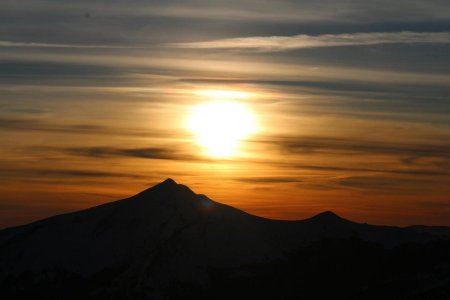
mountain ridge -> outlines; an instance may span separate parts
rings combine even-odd
[[[193,197],[197,197],[199,201],[206,202],[210,204],[220,205],[232,208],[253,217],[276,222],[287,222],[292,223],[292,222],[315,221],[344,221],[354,223],[356,223],[340,216],[334,212],[329,210],[326,210],[310,217],[303,219],[288,220],[280,219],[275,219],[254,215],[229,205],[214,201],[205,195],[196,193],[187,186],[176,182],[173,178],[167,178],[161,182],[140,192],[133,196],[126,198],[104,203],[84,209],[72,212],[64,213],[44,218],[28,223],[4,228],[0,229],[0,232],[33,224],[49,220],[82,212],[105,206],[113,205],[120,202],[138,198],[142,200],[147,200],[146,195],[155,191],[162,192],[168,192],[173,195],[177,196],[177,194],[184,193]],[[445,226],[412,225],[405,227],[391,226],[389,227],[408,228],[420,227],[441,228],[450,228]]]
[[[211,270],[231,270],[246,265],[259,265],[269,261],[281,261],[289,259],[289,254],[309,245],[328,240],[342,241],[355,239],[386,248],[392,248],[404,243],[427,243],[437,238],[429,232],[417,232],[412,229],[354,223],[342,218],[329,210],[307,219],[295,221],[272,220],[252,215],[230,206],[216,202],[201,194],[197,194],[188,187],[177,183],[172,179],[168,179],[131,197],[72,213],[52,217],[21,226],[0,230],[0,283],[8,278],[22,278],[26,273],[41,278],[43,273],[52,278],[61,272],[82,278],[93,278],[109,270],[120,270],[116,278],[126,278],[127,283],[142,282],[148,288],[162,290],[169,284],[180,281],[185,284],[204,285],[211,281]]]
[[[209,198],[205,195],[196,193],[188,187],[170,178],[169,178],[131,197],[98,205],[93,207],[82,210],[49,217],[27,224],[1,229],[0,233],[9,231],[13,231],[19,228],[50,222],[63,218],[91,212],[93,210],[103,210],[128,203],[128,206],[132,206],[137,211],[142,211],[150,208],[164,198],[164,202],[159,203],[158,205],[164,206],[172,202],[178,202],[174,208],[179,210],[188,208],[196,210],[196,212],[206,216],[214,212],[219,208],[241,214],[251,218],[265,222],[294,224],[297,223],[320,223],[332,225],[333,223],[350,225],[351,224],[363,226],[385,227],[401,229],[408,229],[420,232],[432,233],[434,227],[441,232],[450,227],[440,226],[428,226],[420,225],[405,227],[373,225],[362,223],[357,223],[343,218],[331,211],[325,211],[317,214],[309,218],[296,220],[287,220],[271,219],[253,215],[234,207],[214,201]]]

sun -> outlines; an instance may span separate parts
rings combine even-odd
[[[237,154],[239,143],[251,134],[255,132],[256,128],[254,114],[242,103],[235,101],[219,99],[195,106],[192,110],[188,119],[188,127],[191,132],[195,134],[197,143],[205,149],[207,155],[218,158],[224,158],[231,157]]]

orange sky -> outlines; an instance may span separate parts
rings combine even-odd
[[[216,86],[193,84],[159,91],[124,87],[94,90],[104,96],[114,97],[121,96],[122,100],[74,101],[67,107],[54,100],[62,91],[49,89],[42,92],[43,101],[48,109],[63,111],[60,118],[51,113],[31,118],[19,118],[8,128],[2,130],[2,164],[3,168],[1,192],[2,226],[18,224],[62,212],[85,208],[105,202],[130,196],[168,177],[172,178],[220,202],[226,203],[261,216],[283,219],[299,219],[308,217],[325,210],[332,210],[351,220],[381,224],[450,224],[448,217],[449,174],[441,165],[448,158],[440,156],[449,147],[444,137],[447,132],[431,125],[413,122],[388,120],[334,113],[311,104],[328,100],[305,91],[283,91],[240,84]],[[227,96],[227,100],[245,103],[256,119],[259,129],[240,143],[239,150],[230,157],[218,158],[208,156],[186,125],[191,111],[195,105],[223,99],[201,91],[218,90],[246,92],[246,97]],[[164,100],[146,101],[157,92]]]

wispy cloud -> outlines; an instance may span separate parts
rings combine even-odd
[[[382,142],[359,140],[354,140],[336,137],[328,137],[300,136],[298,137],[278,137],[262,139],[258,142],[271,143],[275,145],[283,151],[290,153],[315,154],[322,154],[327,153],[336,154],[336,153],[353,155],[357,154],[392,155],[415,158],[420,156],[450,159],[450,145],[446,142],[436,142],[431,144],[421,143],[404,143]]]
[[[155,130],[151,132],[128,128],[116,128],[102,125],[90,124],[72,124],[60,122],[49,122],[45,119],[33,118],[6,118],[0,117],[0,131],[21,131],[44,132],[64,133],[73,134],[99,135],[124,136],[151,137],[165,137],[166,133]]]
[[[28,178],[32,177],[43,178],[73,178],[96,177],[112,177],[141,179],[146,177],[141,175],[128,173],[108,172],[88,170],[62,169],[23,169],[17,168],[15,169],[4,169],[0,170],[0,179],[7,178],[7,179],[16,178]]]
[[[384,32],[356,33],[313,35],[275,36],[260,36],[222,39],[199,42],[177,43],[168,44],[170,47],[183,48],[206,49],[243,49],[267,52],[273,52],[309,48],[328,47],[351,46],[373,45],[380,44],[420,44],[424,43],[439,44],[450,44],[450,32],[419,32],[403,31],[401,32]]]
[[[46,43],[30,42],[19,42],[0,40],[0,47],[16,47],[39,48],[65,48],[88,49],[128,49],[143,48],[145,47],[132,46],[110,45],[98,45],[92,44],[94,45],[72,44]]]
[[[303,181],[297,178],[284,176],[272,177],[260,177],[256,176],[258,177],[246,177],[234,178],[235,181],[247,183],[257,183],[255,184],[262,183],[262,184],[269,183],[294,183]]]
[[[258,142],[271,144],[282,153],[287,153],[289,157],[296,157],[300,154],[305,157],[315,157],[326,156],[339,157],[339,160],[346,161],[350,158],[353,163],[341,164],[335,160],[318,163],[294,162],[274,162],[277,166],[291,169],[315,171],[319,173],[327,172],[336,174],[359,173],[380,173],[400,175],[423,176],[450,176],[447,166],[450,160],[449,144],[445,142],[426,143],[422,142],[411,143],[403,142],[387,142],[363,140],[353,140],[344,138],[301,136],[297,137],[283,137],[262,139]],[[374,158],[380,163],[374,163]]]
[[[353,176],[338,180],[338,184],[342,186],[361,189],[378,190],[402,190],[414,192],[418,190],[424,190],[429,189],[432,184],[436,183],[435,181],[425,180],[423,178],[419,179],[406,178],[398,177],[376,176]]]
[[[86,133],[91,134],[94,132],[101,132],[103,135],[105,132],[105,128],[101,126],[94,125],[80,124],[75,124],[69,125],[49,123],[45,121],[39,119],[23,118],[0,118],[0,126],[1,130],[14,130],[37,131],[52,132],[75,133]],[[112,129],[110,133],[113,133]]]
[[[207,160],[201,157],[189,154],[184,153],[168,148],[158,147],[136,148],[128,148],[106,147],[81,147],[79,148],[71,148],[64,150],[70,154],[86,156],[97,158],[116,157],[129,157],[151,159],[171,160],[184,161],[188,161]]]

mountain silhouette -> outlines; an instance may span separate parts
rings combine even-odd
[[[447,245],[445,237],[433,233],[433,228],[424,226],[405,228],[361,224],[345,220],[329,210],[309,219],[296,221],[284,221],[261,218],[212,200],[169,178],[161,183],[129,198],[105,204],[77,212],[56,216],[29,224],[0,231],[0,288],[10,299],[31,297],[46,299],[86,299],[102,297],[109,299],[171,299],[182,298],[190,293],[192,297],[217,298],[216,290],[230,291],[234,290],[221,285],[228,284],[249,294],[256,293],[248,288],[257,283],[272,286],[275,281],[273,269],[287,271],[280,278],[291,272],[291,265],[306,265],[310,268],[315,268],[306,258],[318,259],[316,267],[329,268],[320,264],[331,254],[343,252],[350,265],[356,263],[345,255],[376,252],[375,258],[389,256],[405,245],[414,245],[414,251],[436,251],[440,254]],[[425,286],[441,287],[446,292],[447,273],[439,282],[432,281]],[[270,290],[258,296],[270,296],[270,292],[279,288],[275,285]],[[349,290],[353,293],[363,293],[359,286]],[[285,287],[287,296],[295,290]],[[304,295],[311,295],[312,291],[301,290]],[[373,257],[369,256],[363,260],[368,264]],[[311,255],[311,246],[316,250]],[[246,281],[249,286],[241,286]]]

